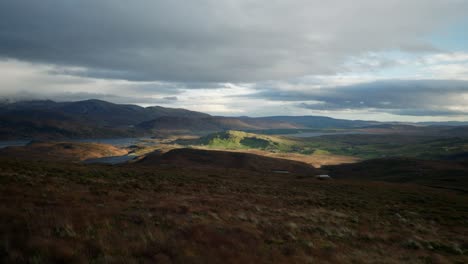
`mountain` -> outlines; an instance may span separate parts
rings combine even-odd
[[[120,137],[132,135],[131,131],[116,128],[100,127],[93,123],[85,119],[75,116],[71,116],[60,112],[49,110],[13,110],[11,111],[0,111],[0,139],[8,140],[11,139],[53,139],[76,138],[109,137]]]
[[[140,123],[137,128],[151,131],[160,130],[196,131],[211,132],[230,130],[255,130],[264,129],[281,128],[288,129],[301,128],[299,127],[285,122],[277,121],[267,121],[256,118],[251,118],[241,117],[243,118],[211,116],[201,118],[195,117],[188,117],[180,116],[176,117],[170,116],[163,116],[165,117],[160,117],[153,120]]]
[[[336,119],[328,117],[318,116],[270,116],[268,117],[262,117],[257,119],[267,121],[284,122],[292,124],[306,128],[323,129],[330,128],[357,128],[366,126],[379,124],[381,122],[373,121],[352,120]]]
[[[453,132],[447,130],[454,127],[414,125],[356,120],[347,120],[318,116],[274,116],[253,118],[249,117],[234,117],[212,116],[208,114],[184,109],[172,108],[167,108],[159,106],[144,107],[126,104],[116,104],[99,100],[92,99],[83,101],[69,102],[55,102],[50,100],[13,102],[5,101],[0,102],[0,139],[39,138],[37,139],[56,138],[129,137],[173,133],[209,133],[230,130],[242,130],[246,131],[280,129],[349,129],[364,128],[393,133],[395,132],[438,133],[443,130],[448,135]],[[463,128],[454,130],[455,135],[466,135]]]
[[[145,134],[145,131],[139,131],[132,128],[139,123],[163,117],[172,117],[197,118],[210,117],[210,115],[203,113],[182,109],[158,107],[142,107],[134,105],[129,105],[115,104],[99,100],[89,100],[74,102],[56,102],[48,100],[41,101],[29,101],[0,104],[0,139],[36,138],[40,139],[53,138],[78,138],[101,137],[124,137],[141,135]]]
[[[468,126],[468,122],[458,121],[447,121],[445,122],[442,121],[438,122],[418,122],[417,124],[423,125],[434,126]]]
[[[203,113],[183,109],[167,108],[157,106],[155,107],[143,107],[135,105],[121,104],[116,104],[100,100],[92,99],[90,100],[71,102],[56,102],[48,100],[42,101],[30,101],[7,104],[0,107],[0,112],[5,112],[18,110],[25,111],[49,111],[85,120],[99,125],[110,126],[130,126],[163,116],[202,117],[209,117],[210,115]]]

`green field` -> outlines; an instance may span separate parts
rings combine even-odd
[[[238,131],[228,131],[209,135],[196,140],[177,141],[184,145],[201,146],[216,149],[256,149],[265,150],[273,152],[296,153],[303,154],[330,154],[359,157],[365,159],[388,157],[410,157],[426,159],[451,158],[459,155],[463,155],[468,152],[468,138],[452,137],[453,138],[444,137],[409,135],[371,135],[367,134],[343,135],[334,135],[305,138],[300,138],[275,135],[256,134]]]

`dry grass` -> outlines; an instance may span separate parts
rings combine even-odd
[[[280,153],[261,150],[255,149],[231,150],[223,149],[218,149],[219,150],[237,152],[250,153],[263,156],[277,158],[285,159],[302,162],[313,166],[317,168],[328,165],[338,165],[343,164],[354,163],[362,160],[356,157],[336,155],[332,154],[312,154],[308,155],[293,153]],[[210,148],[196,147],[194,148],[203,149],[216,150],[216,149]]]
[[[92,143],[64,142],[35,142],[37,143],[32,143],[25,146],[17,147],[8,147],[0,150],[0,156],[6,156],[32,160],[43,160],[47,161],[50,160],[73,161],[82,161],[88,159],[102,158],[102,157],[126,155],[129,151],[108,144]]]
[[[154,167],[148,168],[131,165],[116,167],[53,163],[25,162],[3,159],[0,163],[0,258],[5,263],[411,263],[467,263],[468,196],[459,193],[416,186],[379,183],[364,183],[335,180],[323,181],[292,175],[271,175],[237,170]]]

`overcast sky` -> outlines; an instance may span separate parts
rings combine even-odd
[[[17,100],[34,99],[50,99],[62,101],[96,98],[114,102],[187,108],[219,115],[247,115],[254,116],[277,115],[325,115],[340,118],[415,121],[444,120],[468,120],[468,16],[468,0],[356,0],[352,1],[282,0],[84,0],[0,0],[0,97]]]

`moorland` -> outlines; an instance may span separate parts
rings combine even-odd
[[[468,261],[468,128],[461,123],[384,123],[372,121],[342,120],[323,117],[220,117],[187,110],[114,104],[96,100],[61,103],[49,101],[18,102],[0,105],[0,139],[5,140],[24,140],[24,144],[8,147],[8,141],[3,141],[0,151],[0,259],[6,263],[291,263],[464,263]],[[99,138],[129,138],[135,138],[130,145],[101,144]],[[327,174],[331,178],[316,178]]]

